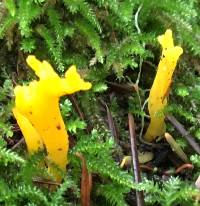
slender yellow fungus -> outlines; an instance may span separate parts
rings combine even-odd
[[[33,81],[27,86],[16,86],[14,90],[15,98],[15,107],[13,110],[14,115],[23,133],[29,152],[34,152],[43,147],[43,144],[47,151],[49,160],[57,165],[61,169],[65,172],[67,161],[67,156],[69,144],[68,141],[68,135],[59,108],[59,98],[64,95],[70,94],[82,90],[87,90],[91,88],[91,83],[84,81],[77,72],[75,66],[71,66],[65,73],[65,78],[60,78],[49,63],[45,61],[40,62],[35,56],[30,55],[26,60],[28,64],[35,72],[39,79],[38,81]],[[52,175],[54,175],[57,181],[61,181],[61,178],[55,170],[49,164],[49,170]]]
[[[17,120],[18,124],[22,131],[24,136],[30,138],[26,138],[26,142],[28,151],[30,154],[34,154],[33,153],[38,151],[38,149],[43,149],[43,145],[42,140],[39,134],[38,133],[27,118],[20,113],[17,108],[14,108],[13,111],[13,113]]]
[[[162,54],[161,59],[159,63],[157,73],[155,78],[151,89],[150,92],[148,103],[148,108],[150,115],[151,119],[150,124],[145,135],[145,139],[150,142],[151,141],[152,141],[157,137],[163,135],[165,131],[164,115],[163,110],[167,103],[167,99],[169,91],[173,73],[175,69],[179,57],[183,52],[182,48],[178,46],[174,46],[172,34],[172,32],[169,28],[165,33],[165,34],[158,37],[158,40],[162,47]]]

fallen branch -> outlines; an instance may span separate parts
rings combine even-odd
[[[134,174],[135,180],[133,180],[137,183],[139,183],[143,180],[141,180],[140,169],[138,157],[136,138],[135,129],[135,125],[133,116],[129,112],[128,116],[129,124],[129,128],[131,144],[132,160]],[[136,191],[136,194],[137,206],[144,206],[144,195],[142,191]]]
[[[178,121],[175,117],[171,115],[167,115],[167,117],[166,117],[170,122],[180,133],[188,142],[195,151],[199,154],[200,154],[200,148],[198,144],[197,142],[196,144],[195,138],[190,135],[189,133],[179,121],[178,123]]]

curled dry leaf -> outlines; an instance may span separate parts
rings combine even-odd
[[[150,161],[154,158],[154,154],[151,152],[145,151],[147,152],[138,152],[138,159],[140,164],[142,164],[146,163]],[[120,165],[121,169],[122,168],[126,165],[130,165],[131,163],[131,156],[125,156],[122,160],[122,161]]]
[[[85,158],[84,158],[82,154],[77,152],[76,155],[77,156],[81,159],[82,163],[82,167],[81,184],[81,206],[90,206],[90,194],[92,186],[92,176],[88,171]]]

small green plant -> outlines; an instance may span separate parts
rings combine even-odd
[[[199,191],[193,186],[191,185],[189,186],[190,183],[186,181],[181,181],[179,178],[175,177],[170,177],[167,181],[156,184],[152,181],[148,180],[146,180],[138,186],[139,190],[144,190],[146,193],[146,202],[150,205],[158,205],[156,204],[163,206],[176,206],[180,205],[187,206],[199,205],[197,200],[195,204],[195,199],[193,198],[197,197]]]
[[[8,79],[6,80],[5,80],[2,87],[0,87],[0,123],[0,138],[3,138],[4,136],[8,137],[12,137],[13,133],[12,130],[12,126],[9,120],[11,116],[11,115],[10,111],[12,107],[12,102],[11,100],[13,87],[12,86],[12,82]]]

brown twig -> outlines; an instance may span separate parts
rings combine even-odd
[[[132,114],[129,113],[128,116],[129,128],[131,144],[132,160],[133,167],[135,180],[136,183],[140,183],[142,180],[141,181],[140,169],[138,157],[137,146],[136,138],[135,127],[134,119],[132,115]],[[144,206],[144,195],[142,191],[136,191],[137,206]]]
[[[175,172],[175,174],[177,174],[181,172],[182,170],[187,169],[192,169],[190,170],[194,169],[194,166],[192,164],[186,163],[188,164],[184,164],[177,168]]]
[[[143,170],[147,170],[153,172],[154,170],[155,169],[147,165],[140,165],[140,169]]]
[[[113,137],[115,138],[116,142],[118,142],[118,135],[116,129],[116,128],[112,115],[107,105],[105,103],[107,114],[109,128]]]
[[[60,183],[55,182],[51,181],[43,180],[38,178],[34,178],[31,180],[35,183],[43,184],[47,185],[60,186]]]
[[[74,107],[76,111],[81,119],[82,120],[84,120],[84,118],[85,120],[84,115],[80,109],[75,97],[73,96],[75,95],[70,95],[69,98],[72,103],[72,104]]]
[[[135,90],[134,86],[133,86],[126,84],[120,84],[113,82],[107,82],[110,87],[112,87],[121,92],[130,92],[131,93],[135,91]]]
[[[11,146],[11,150],[14,150],[19,146],[25,142],[25,140],[26,139],[22,138],[12,147]]]
[[[188,142],[195,151],[199,154],[200,154],[200,149],[199,145],[195,142],[194,136],[193,138],[180,122],[178,122],[178,121],[175,117],[171,115],[167,115],[167,118],[170,122],[180,133]]]
[[[69,95],[69,98],[71,102],[77,113],[81,119],[82,120],[84,121],[85,119],[84,113],[82,112],[74,95]],[[87,133],[89,133],[91,129],[87,126],[86,129]]]
[[[101,103],[104,107],[105,105],[107,116],[107,120],[109,129],[116,142],[119,143],[119,140],[117,131],[116,126],[111,113],[106,103],[101,99],[100,100]]]

